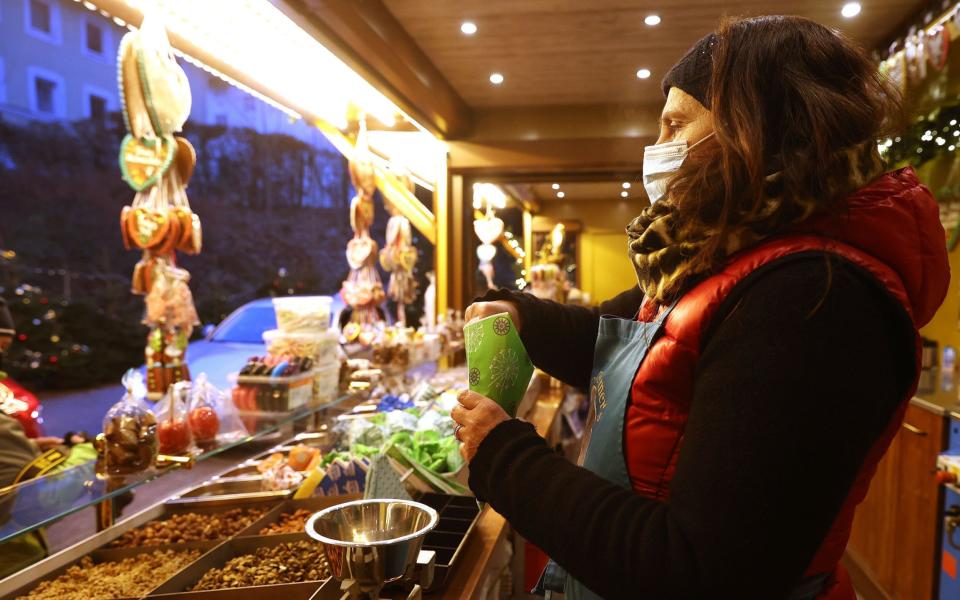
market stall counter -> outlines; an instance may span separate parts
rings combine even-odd
[[[303,533],[308,517],[320,510],[362,497],[336,488],[316,488],[319,495],[296,500],[299,487],[256,492],[238,491],[223,484],[240,481],[263,483],[281,459],[287,465],[317,457],[312,448],[332,455],[334,432],[330,430],[299,434],[220,474],[127,519],[1,582],[0,597],[12,599],[79,598],[86,600],[153,597],[218,599],[267,597],[267,593],[288,599],[340,599],[339,588],[332,581],[322,546]],[[473,498],[426,491],[415,498],[439,513],[439,525],[424,537],[423,548],[433,567],[432,577],[423,580],[423,594],[433,599],[485,598],[509,561],[509,527],[503,518],[487,506],[481,510]],[[546,435],[557,418],[561,392],[539,376],[531,383],[524,401],[527,417]],[[382,598],[409,598],[412,582],[384,590]],[[362,404],[351,413],[363,414]]]

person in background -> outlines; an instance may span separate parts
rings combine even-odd
[[[643,179],[651,203],[627,228],[627,245],[639,285],[595,309],[567,306],[508,291],[490,292],[467,310],[467,319],[509,312],[534,363],[553,376],[590,391],[593,416],[579,467],[556,455],[530,424],[511,418],[491,399],[466,391],[452,413],[469,467],[471,489],[511,523],[518,533],[553,557],[539,588],[565,591],[567,599],[622,599],[855,600],[855,592],[841,563],[857,505],[863,500],[876,467],[897,431],[919,378],[919,329],[933,317],[948,291],[949,265],[936,201],[910,167],[886,173],[876,143],[895,123],[900,112],[898,95],[867,55],[835,31],[799,17],[771,16],[728,22],[696,44],[666,75],[659,141],[644,152]]]

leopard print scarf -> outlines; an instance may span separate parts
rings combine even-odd
[[[696,282],[711,274],[708,267],[697,268],[691,264],[692,260],[702,249],[708,239],[716,233],[716,228],[704,222],[688,222],[680,224],[678,205],[668,197],[646,208],[627,227],[629,255],[636,271],[639,285],[647,298],[661,304],[669,304]],[[737,224],[729,236],[722,253],[724,258],[731,255],[808,218],[815,213],[825,208],[828,203],[819,198],[797,198],[788,202],[778,196],[778,173],[767,178],[764,203],[761,209]],[[882,162],[873,143],[868,143],[838,152],[833,163],[837,168],[830,171],[843,174],[826,183],[830,198],[839,198],[862,187],[882,172]]]

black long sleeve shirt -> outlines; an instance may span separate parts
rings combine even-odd
[[[725,598],[783,599],[800,580],[849,491],[869,448],[883,431],[914,380],[914,332],[905,311],[866,272],[845,261],[809,253],[784,259],[748,276],[724,302],[707,333],[695,374],[694,396],[667,502],[649,500],[568,462],[552,451],[530,425],[514,419],[496,427],[480,446],[470,468],[470,487],[504,516],[526,538],[543,549],[574,577],[605,598],[682,599]],[[588,382],[600,313],[632,318],[643,298],[636,288],[593,310],[539,300],[529,295],[499,291],[482,298],[513,300],[521,311],[522,338],[535,364],[554,376],[579,387]]]

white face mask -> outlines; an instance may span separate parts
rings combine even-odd
[[[688,147],[687,142],[683,140],[654,145],[645,147],[643,163],[643,183],[651,203],[652,204],[660,200],[665,195],[667,184],[670,178],[679,168],[691,149],[715,134],[712,132],[700,140]]]

